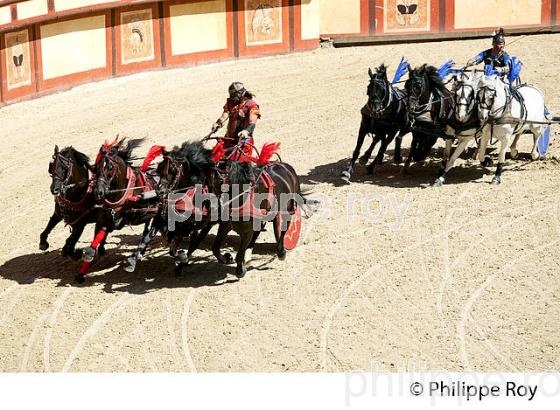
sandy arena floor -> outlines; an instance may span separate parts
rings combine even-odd
[[[560,262],[556,252],[560,239],[560,172],[557,161],[508,161],[501,187],[489,186],[493,171],[461,159],[443,188],[424,188],[436,178],[438,158],[426,166],[414,166],[409,177],[399,175],[400,168],[389,161],[371,178],[360,167],[351,185],[341,185],[339,175],[353,149],[368,79],[367,68],[386,62],[392,73],[402,54],[415,65],[425,62],[439,65],[451,57],[461,64],[488,44],[485,40],[335,49],[147,73],[85,85],[70,91],[0,109],[2,129],[0,256],[0,371],[343,371],[354,370],[543,371],[560,369]],[[145,150],[153,143],[172,145],[205,135],[221,110],[230,81],[241,80],[256,94],[263,115],[256,132],[257,142],[282,141],[282,158],[296,167],[306,187],[331,198],[330,213],[305,221],[301,245],[282,262],[272,257],[272,230],[263,235],[255,250],[253,268],[242,281],[212,286],[235,268],[217,264],[205,244],[185,277],[176,278],[161,242],[133,274],[126,273],[118,264],[138,241],[139,226],[110,235],[108,255],[98,263],[83,288],[70,285],[79,265],[60,256],[60,250],[69,230],[61,225],[53,231],[48,252],[38,251],[38,238],[53,209],[47,167],[54,145],[72,145],[93,157],[104,138],[120,135],[146,138]],[[523,79],[543,89],[550,110],[560,114],[557,62],[560,58],[560,34],[510,39],[508,51],[524,60]],[[347,213],[349,196],[372,199],[369,215],[358,205],[353,216]],[[553,128],[552,156],[560,156],[560,125]],[[89,228],[78,246],[85,247],[92,234]],[[521,152],[528,152],[529,136],[524,136]],[[406,210],[400,221],[396,209]],[[236,244],[233,234],[228,246]]]

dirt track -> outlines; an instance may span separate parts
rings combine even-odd
[[[450,57],[461,64],[489,43],[481,40],[439,43],[317,50],[312,52],[141,74],[82,86],[66,92],[0,109],[3,137],[0,170],[1,199],[0,250],[0,371],[292,371],[407,370],[543,371],[560,369],[560,301],[560,263],[556,251],[560,237],[560,174],[557,161],[508,161],[501,187],[489,186],[493,171],[460,161],[444,188],[422,188],[436,177],[436,165],[414,166],[409,177],[399,176],[400,168],[389,161],[372,178],[359,168],[353,184],[340,186],[338,177],[352,150],[365,96],[368,67],[387,62],[392,73],[402,54],[414,64],[427,62],[439,65]],[[83,287],[70,286],[78,265],[58,255],[68,230],[59,225],[52,234],[48,252],[38,251],[38,238],[53,209],[47,166],[54,145],[72,145],[93,157],[102,140],[118,133],[130,137],[146,137],[146,148],[152,143],[171,145],[203,136],[220,113],[227,87],[232,80],[242,80],[256,95],[264,116],[256,129],[257,142],[282,140],[282,155],[302,176],[305,186],[333,198],[329,220],[306,220],[301,245],[282,262],[272,258],[272,232],[265,233],[255,250],[253,268],[243,280],[219,286],[211,285],[235,268],[218,265],[204,246],[187,276],[177,279],[161,245],[151,251],[136,273],[130,274],[116,266],[137,242],[141,228],[126,229],[109,237],[109,251]],[[507,49],[525,62],[522,79],[543,89],[550,110],[560,114],[557,62],[560,58],[560,34],[522,38]],[[369,219],[361,212],[350,221],[346,211],[349,194],[378,194]],[[401,206],[410,201],[400,227],[390,200]],[[553,129],[552,155],[559,156],[559,126]],[[520,152],[527,152],[529,139],[526,135]],[[79,246],[92,236],[89,228]]]

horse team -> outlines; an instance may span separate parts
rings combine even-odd
[[[218,225],[218,231],[211,250],[220,263],[228,264],[234,261],[230,254],[221,252],[224,239],[232,228],[240,235],[240,241],[235,259],[237,278],[245,276],[254,244],[267,222],[272,222],[276,241],[276,254],[281,259],[296,246],[301,227],[301,219],[314,211],[301,191],[299,178],[293,167],[280,160],[277,151],[280,144],[265,144],[260,153],[248,142],[241,142],[229,149],[224,149],[223,138],[209,136],[201,141],[184,143],[170,150],[158,145],[152,147],[141,166],[134,166],[132,153],[142,140],[116,139],[101,146],[94,163],[73,147],[55,148],[49,170],[52,180],[50,189],[55,198],[55,210],[40,237],[40,250],[49,249],[48,235],[60,221],[72,227],[61,254],[83,262],[75,281],[82,284],[94,258],[105,253],[107,235],[126,226],[144,225],[142,240],[125,264],[125,270],[132,272],[158,231],[167,239],[170,255],[174,258],[176,274],[180,274],[213,226]],[[542,92],[530,85],[513,86],[514,77],[507,83],[494,73],[451,69],[451,61],[439,69],[425,64],[412,70],[403,58],[393,79],[389,82],[385,65],[369,71],[368,100],[363,109],[357,144],[348,167],[341,175],[349,183],[366,136],[370,133],[374,140],[359,161],[366,165],[377,143],[381,145],[375,159],[366,167],[370,174],[381,163],[389,144],[395,139],[394,162],[402,163],[401,144],[405,134],[412,133],[411,147],[403,169],[407,170],[411,163],[425,160],[440,137],[445,140],[443,167],[433,185],[442,186],[456,160],[472,140],[478,141],[478,157],[484,167],[491,164],[485,150],[490,141],[500,141],[498,162],[492,184],[501,183],[506,150],[510,148],[512,159],[518,156],[517,141],[523,133],[532,133],[534,142],[531,157],[537,160],[548,144],[549,124],[558,120],[547,113]],[[74,248],[87,224],[95,224],[94,241],[82,252]],[[205,148],[203,140],[213,139],[222,140],[212,150]],[[407,70],[409,77],[402,89],[396,86]],[[162,158],[156,166],[151,164],[157,156]],[[181,249],[182,242],[188,242],[187,250]]]
[[[405,173],[412,161],[420,162],[426,159],[439,138],[445,139],[443,163],[438,177],[432,185],[439,186],[444,184],[453,165],[471,141],[476,140],[478,144],[477,156],[484,167],[490,165],[491,161],[486,152],[489,142],[500,142],[498,162],[492,184],[500,184],[504,165],[506,150],[510,148],[512,159],[518,157],[517,142],[523,133],[533,134],[533,146],[531,157],[535,160],[545,153],[548,147],[549,125],[559,119],[550,115],[546,109],[542,92],[530,85],[513,86],[518,74],[514,71],[507,82],[491,70],[480,71],[458,70],[451,69],[453,62],[448,62],[439,69],[426,65],[411,69],[403,58],[393,81],[388,81],[386,65],[379,66],[375,71],[369,70],[370,81],[367,89],[368,101],[361,111],[362,117],[357,143],[348,167],[341,175],[346,182],[350,181],[366,135],[371,134],[374,140],[359,161],[364,165],[368,162],[375,146],[380,141],[381,146],[375,159],[367,168],[368,173],[373,173],[375,166],[381,163],[388,145],[396,138],[394,162],[402,163],[401,146],[403,135],[412,133],[410,152],[403,169]],[[407,69],[409,77],[402,90],[395,85]],[[457,144],[452,153],[454,140]]]
[[[265,144],[260,153],[252,146],[253,155],[248,155],[246,147],[241,143],[229,150],[222,150],[220,143],[212,150],[205,148],[202,141],[185,143],[170,150],[158,145],[152,147],[141,166],[133,166],[133,152],[142,141],[116,138],[112,143],[106,141],[99,150],[95,162],[91,164],[89,158],[72,147],[56,148],[48,168],[52,180],[50,189],[55,199],[55,208],[47,226],[40,236],[40,250],[49,249],[48,235],[59,222],[64,221],[72,230],[62,250],[62,254],[77,260],[82,259],[82,267],[74,280],[82,284],[90,265],[97,254],[105,254],[105,242],[109,233],[131,225],[144,225],[142,240],[132,255],[127,258],[125,269],[132,272],[158,231],[167,239],[170,255],[174,258],[176,274],[179,274],[214,225],[219,225],[212,251],[220,263],[228,264],[234,262],[230,254],[222,254],[221,249],[225,237],[232,228],[241,236],[236,257],[236,276],[240,278],[245,275],[253,246],[268,221],[273,223],[276,242],[276,254],[281,259],[285,259],[286,251],[295,247],[301,227],[301,216],[306,214],[306,200],[301,192],[299,179],[293,167],[281,161],[277,153],[280,144]],[[83,252],[74,248],[87,224],[95,224],[95,238]],[[182,241],[188,242],[188,251],[181,250]],[[155,167],[151,164],[156,157],[162,157]],[[288,201],[281,201],[282,195],[290,197]],[[284,203],[284,207],[274,206]]]

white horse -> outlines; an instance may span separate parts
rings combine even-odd
[[[450,137],[446,139],[445,143],[444,158],[444,166],[439,176],[434,182],[434,186],[442,186],[446,179],[448,171],[453,167],[456,160],[464,151],[472,140],[480,133],[479,120],[476,111],[477,107],[476,102],[476,92],[481,75],[462,73],[460,79],[456,79],[453,85],[454,99],[454,109],[450,112],[449,124],[446,128],[446,135]],[[454,137],[459,141],[452,155],[451,152]]]
[[[541,91],[531,85],[524,85],[517,89],[522,98],[518,100],[513,94],[509,85],[496,76],[496,75],[482,77],[478,85],[477,98],[478,116],[483,126],[478,159],[483,160],[487,145],[491,138],[496,139],[500,142],[500,147],[496,172],[492,180],[492,184],[496,185],[501,183],[501,176],[505,159],[506,149],[511,146],[511,156],[514,160],[518,156],[517,143],[520,136],[527,131],[533,134],[534,143],[531,155],[533,160],[539,159],[538,146],[538,140],[544,130],[546,122],[544,97]]]

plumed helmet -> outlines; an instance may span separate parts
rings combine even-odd
[[[492,43],[493,45],[498,44],[505,44],[505,39],[504,30],[503,28],[499,28],[494,34],[492,38]]]
[[[233,82],[229,87],[228,91],[231,98],[239,97],[243,97],[246,93],[247,91],[244,86],[241,82]]]

